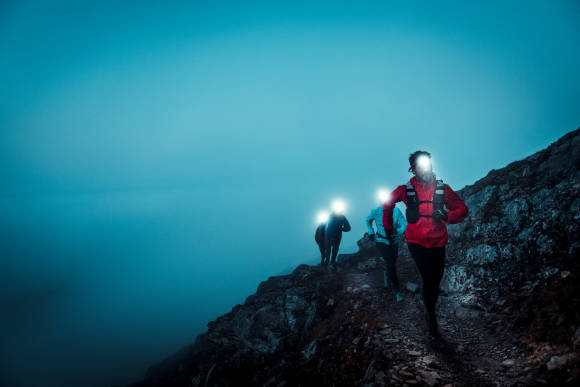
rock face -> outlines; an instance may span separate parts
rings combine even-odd
[[[359,240],[359,253],[340,256],[336,269],[332,271],[316,266],[301,265],[288,275],[269,278],[258,287],[257,293],[208,325],[208,331],[174,355],[149,369],[145,380],[133,386],[318,385],[498,385],[574,384],[580,381],[580,203],[580,129],[568,134],[544,150],[499,170],[493,170],[484,178],[458,192],[469,207],[469,216],[463,223],[450,226],[446,268],[439,311],[444,342],[433,346],[424,338],[420,291],[405,289],[407,301],[394,303],[392,293],[382,287],[384,262],[367,238]],[[398,263],[401,283],[420,283],[403,242]]]
[[[448,260],[452,265],[446,276],[446,281],[450,290],[472,296],[478,294],[494,298],[527,281],[532,281],[538,270],[547,273],[551,270],[561,269],[564,261],[579,254],[580,246],[580,134],[578,129],[568,134],[546,149],[521,161],[515,162],[500,170],[493,170],[484,178],[458,192],[471,210],[464,223],[448,226],[450,238],[448,249]]]

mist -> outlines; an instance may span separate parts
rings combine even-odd
[[[0,236],[0,358],[0,384],[14,386],[121,385],[141,379],[147,367],[195,340],[207,323],[245,300],[267,277],[288,272],[300,263],[316,264],[320,257],[314,239],[316,213],[336,198],[345,199],[352,232],[344,234],[340,252],[353,252],[365,229],[364,218],[376,203],[377,188],[392,189],[409,179],[407,156],[418,148],[431,151],[436,175],[457,190],[495,169],[540,150],[566,132],[579,127],[580,9],[575,1],[555,3],[531,2],[523,13],[519,2],[500,2],[483,5],[412,3],[370,3],[355,7],[340,3],[275,5],[263,3],[142,2],[139,6],[104,2],[98,4],[5,2],[0,8]]]

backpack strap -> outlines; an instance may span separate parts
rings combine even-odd
[[[418,207],[422,203],[432,203],[434,210],[443,209],[445,200],[444,193],[444,189],[445,185],[442,180],[436,180],[436,187],[434,191],[432,200],[423,201],[419,201],[417,193],[413,185],[409,181],[406,185],[407,205],[407,221],[410,218],[415,221],[409,223],[415,223],[419,217],[432,217],[432,215],[420,214]]]
[[[434,210],[443,210],[444,205],[445,201],[445,193],[444,189],[445,185],[443,181],[444,180],[437,180],[437,182],[435,190],[433,196],[433,206]]]
[[[419,219],[419,205],[418,196],[416,190],[409,180],[406,184],[406,195],[407,201],[406,212],[406,216],[408,223],[416,223]]]

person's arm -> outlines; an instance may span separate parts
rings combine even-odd
[[[445,205],[447,208],[447,223],[450,224],[460,223],[464,220],[468,213],[468,209],[463,200],[445,183]]]
[[[402,236],[405,231],[407,226],[407,222],[400,209],[396,207],[394,209],[394,213],[396,213],[396,230],[397,235]]]
[[[349,232],[351,229],[351,227],[348,221],[345,216],[343,216],[342,229],[342,231],[347,232]]]
[[[383,205],[383,226],[386,232],[387,232],[393,229],[393,210],[397,202],[404,201],[406,196],[406,185],[401,185],[396,188],[390,195],[389,201]]]
[[[373,230],[372,222],[374,222],[376,209],[375,209],[371,211],[371,212],[366,218],[366,224],[369,236],[370,235],[374,235],[375,233],[374,228]]]

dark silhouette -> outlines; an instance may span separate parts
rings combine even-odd
[[[330,257],[330,264],[335,264],[342,236],[342,232],[349,232],[352,228],[344,215],[332,212],[328,220],[325,232],[325,257],[324,264],[328,264],[328,260]]]
[[[320,223],[315,232],[315,240],[318,246],[321,254],[321,264],[324,264],[327,256],[326,249],[326,240],[325,236],[326,222],[321,222],[323,223]]]

